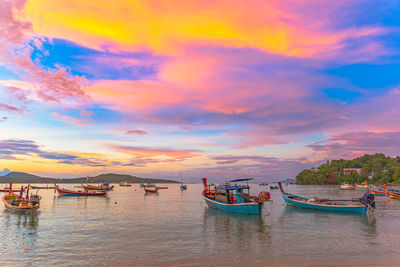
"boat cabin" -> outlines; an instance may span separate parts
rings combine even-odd
[[[250,202],[249,186],[247,185],[227,185],[223,186],[219,186],[215,187],[215,200],[231,204],[234,203],[245,203]]]

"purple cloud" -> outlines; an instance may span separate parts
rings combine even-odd
[[[2,111],[10,113],[14,113],[21,114],[25,112],[25,111],[26,110],[22,109],[9,105],[0,103],[0,111]]]
[[[125,133],[128,134],[136,134],[141,136],[147,134],[147,132],[143,130],[129,130]]]
[[[340,158],[353,158],[364,154],[379,153],[384,153],[391,156],[398,156],[400,149],[400,132],[350,132],[352,133],[347,133],[335,135],[323,141],[313,143],[306,146],[312,149],[316,153],[324,154],[328,157],[333,159]]]

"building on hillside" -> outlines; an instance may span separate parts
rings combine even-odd
[[[350,174],[354,172],[358,172],[356,173],[361,174],[361,168],[347,168],[343,169],[343,174],[346,175]]]

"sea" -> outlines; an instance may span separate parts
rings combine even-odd
[[[201,196],[202,184],[188,184],[187,190],[181,191],[179,184],[162,184],[169,188],[160,190],[158,194],[147,195],[137,183],[130,187],[121,187],[115,184],[115,190],[110,192],[107,197],[59,196],[52,190],[39,190],[38,194],[42,196],[40,212],[34,215],[20,215],[0,208],[0,266],[400,266],[400,201],[381,197],[376,198],[376,209],[374,213],[362,215],[313,211],[285,206],[279,190],[270,190],[269,186],[251,185],[251,194],[255,195],[262,191],[271,191],[271,201],[264,204],[262,215],[241,215],[228,213],[207,207]],[[338,186],[288,185],[285,190],[299,195],[349,199],[362,196],[367,189],[358,187],[356,191],[341,191]],[[59,186],[72,189],[74,185],[66,184]]]

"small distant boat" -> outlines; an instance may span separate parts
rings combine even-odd
[[[47,186],[31,186],[32,189],[55,189],[55,187],[54,186],[50,186],[46,185]]]
[[[186,190],[187,189],[187,185],[183,184],[181,184],[180,187],[181,190]]]
[[[85,184],[81,184],[83,189],[87,190],[91,190],[104,191],[109,191],[113,190],[114,186],[110,186],[109,184],[93,185],[86,184],[85,186]]]
[[[55,183],[55,188],[59,194],[59,195],[70,196],[104,196],[108,193],[105,191],[86,191],[88,190],[82,191],[80,190],[76,191],[62,188],[58,187]]]
[[[375,203],[374,196],[368,192],[364,194],[362,198],[355,198],[348,200],[341,200],[321,199],[316,197],[312,198],[308,198],[295,195],[290,193],[286,193],[283,189],[281,183],[278,183],[283,198],[286,204],[289,205],[301,208],[326,211],[337,212],[365,213],[369,209],[375,209]],[[351,202],[351,204],[343,203],[341,202]]]
[[[0,189],[0,192],[20,192],[20,189],[10,189],[12,190],[8,189],[8,186],[6,190],[6,188]]]
[[[270,185],[270,189],[272,190],[279,189],[279,187],[277,186]]]
[[[127,182],[122,182],[118,185],[121,187],[131,187],[132,185]]]
[[[396,196],[400,195],[400,190],[392,189],[389,188],[388,190],[384,184],[384,189],[379,188],[375,188],[368,184],[366,180],[367,190],[369,192],[377,196],[389,196],[392,198],[399,198]],[[393,195],[390,195],[391,194]]]
[[[144,189],[146,193],[158,193],[158,189],[160,189],[156,186],[152,187],[145,187]]]
[[[40,201],[41,197],[37,195],[38,194],[29,196],[29,186],[28,184],[26,196],[24,199],[23,195],[24,191],[24,187],[21,188],[19,196],[18,195],[11,192],[7,194],[2,198],[5,208],[14,212],[25,214],[31,214],[37,212],[40,206]],[[12,189],[12,185],[10,182],[9,190],[11,191]]]
[[[357,188],[353,185],[348,183],[342,183],[340,186],[340,190],[354,190]]]
[[[16,188],[18,187],[12,187],[11,190],[9,186],[4,186],[4,188],[0,189],[0,192],[20,192],[21,190],[21,188],[27,189],[27,186],[23,186]]]
[[[250,196],[249,191],[248,180],[253,178],[239,179],[233,180],[229,182],[241,182],[246,181],[248,185],[238,185],[226,184],[219,186],[214,186],[214,188],[207,184],[207,179],[203,178],[204,189],[202,194],[205,201],[208,206],[214,208],[228,212],[244,214],[248,214],[257,215],[261,214],[262,208],[264,202],[270,200],[270,194],[267,192],[262,192],[257,196]]]
[[[258,185],[263,186],[267,186],[269,184],[267,183],[261,183]]]
[[[141,183],[140,186],[141,188],[148,187],[153,187],[156,185],[152,183]]]
[[[164,186],[157,186],[158,189],[168,189],[168,187]]]

